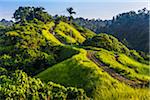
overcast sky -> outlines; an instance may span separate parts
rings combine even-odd
[[[18,7],[21,6],[33,6],[37,7],[40,6],[44,7],[49,14],[54,15],[56,14],[61,15],[67,15],[66,8],[69,7],[73,7],[74,9],[77,13],[75,16],[76,17],[82,17],[91,19],[93,18],[108,19],[112,19],[112,17],[120,13],[127,12],[132,10],[136,11],[145,7],[148,9],[148,0],[0,0],[0,19],[4,18],[10,20],[13,15],[13,14]]]

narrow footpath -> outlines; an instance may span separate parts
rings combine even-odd
[[[96,51],[90,52],[92,51],[87,51],[87,57],[92,61],[99,67],[101,68],[111,76],[119,81],[131,86],[135,88],[141,88],[148,87],[148,83],[146,82],[140,82],[140,83],[129,79],[121,75],[116,72],[114,72],[116,71],[112,69],[106,65],[98,59],[95,57],[95,55]]]

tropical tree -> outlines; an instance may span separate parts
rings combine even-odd
[[[13,15],[13,19],[14,17],[16,21],[25,21],[27,16],[31,13],[30,12],[31,7],[19,7],[15,12]]]
[[[46,10],[42,7],[19,7],[15,12],[13,15],[13,18],[18,22],[29,21],[34,19],[35,18],[43,22],[45,22],[50,21],[51,17],[48,13],[43,10]]]
[[[70,7],[66,9],[70,16],[69,17],[69,21],[72,22],[73,16],[73,14],[77,14],[76,13],[72,7]]]
[[[70,25],[72,23],[73,15],[73,14],[77,14],[76,13],[72,7],[70,7],[66,9],[70,16],[69,15],[69,19]],[[70,33],[72,37],[72,32],[70,32]],[[72,45],[72,44],[71,43],[71,45]]]

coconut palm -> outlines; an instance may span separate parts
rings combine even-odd
[[[76,13],[72,7],[70,7],[66,9],[70,16],[69,19],[69,20],[71,24],[73,18],[73,14],[77,14]]]
[[[69,19],[70,25],[72,23],[73,15],[73,14],[77,14],[76,13],[72,7],[70,7],[66,9],[67,11],[70,15]],[[72,36],[72,32],[70,32],[71,37]],[[72,43],[71,44],[72,46]]]

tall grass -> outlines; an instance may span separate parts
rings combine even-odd
[[[36,77],[38,77],[42,80],[46,82],[51,81],[62,84],[62,85],[67,86],[72,86],[82,88],[86,91],[87,95],[95,100],[148,100],[150,95],[148,94],[149,90],[145,88],[146,89],[141,89],[131,88],[131,87],[120,82],[112,77],[107,73],[105,72],[94,63],[87,58],[86,55],[86,51],[82,49],[81,49],[79,54],[76,55],[71,58],[68,59],[51,67],[37,75]]]
[[[124,54],[119,54],[118,52],[117,56],[118,54],[118,58],[116,58],[116,54],[114,52],[105,50],[104,49],[100,49],[102,50],[96,53],[97,60],[98,59],[108,66],[108,67],[112,68],[118,73],[127,77],[128,78],[132,79],[133,80],[139,79],[142,80],[150,80],[149,70],[149,66],[136,61],[136,60],[133,59],[129,57]]]

